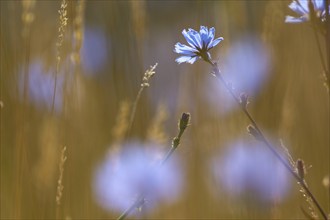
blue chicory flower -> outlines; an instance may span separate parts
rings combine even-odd
[[[198,59],[201,58],[208,62],[211,58],[211,57],[208,51],[214,47],[224,39],[221,37],[214,39],[215,33],[215,28],[213,27],[209,29],[204,26],[200,26],[200,32],[198,32],[193,29],[183,30],[182,33],[189,45],[182,44],[178,42],[175,46],[174,52],[183,55],[175,60],[179,64],[186,62],[192,64]]]
[[[52,99],[54,94],[54,90],[55,80],[52,74],[54,70],[48,68],[43,65],[43,60],[39,59],[35,59],[30,62],[28,68],[29,73],[27,81],[27,91],[29,95],[29,100],[36,108],[46,110],[47,108],[50,109],[52,105]],[[65,78],[61,71],[57,78],[57,85],[56,96],[55,100],[54,107],[56,113],[60,113],[62,111],[63,103],[63,88]],[[20,96],[23,98],[24,88],[24,82],[26,75],[25,76],[24,65],[22,65],[19,71],[18,84]],[[68,81],[72,78],[68,77]]]
[[[240,139],[227,146],[225,151],[222,150],[214,154],[214,158],[211,160],[210,167],[215,177],[213,180],[216,184],[220,184],[220,188],[227,191],[229,195],[236,197],[239,196],[241,200],[244,195],[251,193],[253,194],[254,201],[261,201],[265,205],[267,204],[264,202],[279,201],[285,198],[290,193],[290,181],[289,176],[284,167],[280,162],[273,157],[272,153],[259,144],[248,143],[241,139]],[[214,186],[212,186],[212,194],[217,193]],[[223,193],[221,195],[223,198]]]
[[[289,6],[290,9],[299,15],[300,15],[300,17],[286,16],[285,21],[287,23],[298,23],[305,22],[310,20],[310,10],[308,4],[309,4],[309,0],[293,0],[293,1]],[[310,0],[313,5],[315,16],[323,22],[324,20],[325,22],[325,15],[326,13],[324,0]]]
[[[151,210],[160,204],[175,202],[181,194],[183,187],[184,176],[179,164],[179,158],[175,156],[168,161],[163,166],[159,166],[162,156],[160,149],[164,146],[155,146],[152,142],[143,143],[136,141],[127,141],[122,144],[121,148],[115,148],[111,146],[111,150],[104,161],[96,168],[93,182],[93,186],[95,198],[97,203],[106,210],[111,212],[115,211],[122,212],[126,210],[137,199],[142,192],[145,196],[145,200],[153,202],[148,203],[148,210]]]

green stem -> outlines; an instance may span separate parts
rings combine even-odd
[[[160,162],[159,165],[159,167],[163,166],[166,162],[173,154],[175,150],[176,150],[180,143],[181,137],[184,132],[186,128],[187,127],[182,128],[181,129],[179,125],[179,130],[178,134],[172,141],[172,145],[171,147]],[[117,219],[118,220],[122,220],[126,218],[135,208],[139,208],[140,207],[144,204],[145,200],[145,192],[142,192],[131,206],[126,209]],[[180,122],[181,124],[181,120],[182,120],[181,118]]]
[[[213,75],[222,83],[224,84],[227,90],[231,95],[235,101],[240,107],[241,109],[250,121],[254,127],[257,131],[261,138],[260,141],[262,141],[275,156],[285,167],[289,172],[298,182],[305,191],[307,195],[311,198],[313,202],[316,206],[324,219],[326,220],[328,219],[326,214],[315,197],[310,190],[305,182],[305,180],[300,177],[291,167],[281,155],[277,151],[270,143],[266,138],[262,131],[259,128],[259,127],[256,122],[253,118],[248,111],[245,106],[241,105],[239,98],[235,95],[232,89],[226,82],[222,76],[219,68],[216,63],[213,62],[209,60],[206,61],[211,64],[215,71]]]
[[[122,220],[126,218],[135,208],[141,207],[144,203],[144,196],[142,193],[135,202],[120,215],[117,219],[118,220]]]
[[[131,129],[133,124],[136,112],[136,111],[138,104],[139,101],[144,88],[142,85],[141,87],[134,101],[134,102],[130,116],[128,127],[126,134],[127,135],[129,135]]]

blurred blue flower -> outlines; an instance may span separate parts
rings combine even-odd
[[[283,165],[272,155],[270,151],[263,146],[250,144],[246,142],[238,141],[228,147],[228,151],[224,153],[221,152],[220,156],[216,156],[212,162],[211,168],[215,175],[217,183],[220,185],[231,194],[235,196],[240,196],[252,193],[257,201],[270,201],[283,199],[286,196],[290,186],[289,176]]]
[[[40,59],[37,59],[32,61],[29,65],[28,70],[29,72],[27,82],[27,91],[29,95],[30,100],[37,108],[41,108],[49,109],[51,108],[54,90],[55,79],[54,78],[53,70],[45,67]],[[64,76],[62,72],[57,75],[57,86],[55,104],[55,111],[60,112],[62,108],[63,87],[64,83]],[[19,91],[21,96],[23,96],[24,88],[24,81],[25,75],[24,68],[22,65],[20,72],[18,80]]]
[[[174,52],[183,55],[175,60],[179,64],[186,62],[192,64],[199,58],[205,59],[203,60],[208,61],[212,58],[211,57],[208,51],[220,43],[224,38],[220,37],[214,40],[215,32],[215,28],[213,27],[209,29],[204,26],[200,26],[200,32],[198,32],[193,29],[183,30],[182,33],[186,40],[190,46],[185,45],[178,42],[175,46]]]
[[[84,72],[85,74],[90,76],[95,75],[102,71],[110,60],[108,56],[107,45],[108,41],[106,37],[104,32],[100,29],[90,27],[86,27],[84,31],[84,37],[83,44],[81,50],[82,61],[82,65],[85,71]]]
[[[122,212],[128,208],[137,198],[142,192],[145,196],[145,199],[147,203],[147,207],[155,206],[160,202],[173,202],[181,194],[183,178],[181,171],[181,167],[175,157],[171,157],[163,166],[159,167],[159,162],[163,155],[158,150],[160,146],[151,145],[150,143],[142,145],[140,142],[126,142],[119,150],[110,152],[106,160],[98,167],[96,171],[93,185],[96,199],[99,204],[104,208],[110,211],[114,211]]]
[[[308,1],[310,0],[293,0],[291,4],[290,3],[289,8],[300,16],[301,17],[286,16],[285,22],[288,23],[298,23],[305,22],[309,20],[310,20],[310,10],[308,5]],[[325,12],[326,14],[325,5],[325,1],[323,0],[311,0],[314,9],[315,15],[318,18],[322,21],[325,21]]]
[[[226,52],[221,59],[223,64],[222,69],[225,74],[226,81],[231,84],[235,92],[239,94],[243,92],[247,94],[251,97],[259,96],[261,90],[265,87],[271,73],[272,59],[268,46],[258,37],[252,34],[248,35],[244,35],[233,41],[230,48]],[[206,105],[212,105],[208,110],[217,114],[225,114],[229,113],[238,107],[228,92],[216,81],[212,78],[208,78],[202,82],[203,86],[202,88],[203,101],[207,101]]]

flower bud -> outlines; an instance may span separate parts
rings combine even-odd
[[[245,108],[246,108],[249,102],[248,101],[248,95],[245,93],[241,93],[239,97],[240,99],[240,104]]]
[[[263,139],[260,133],[253,125],[249,125],[247,128],[249,134],[253,136],[256,140],[262,141]]]
[[[298,176],[303,180],[305,176],[306,172],[305,165],[304,166],[304,161],[302,159],[298,159],[296,162],[296,167]]]
[[[181,120],[180,118],[179,125],[179,129],[180,131],[184,131],[187,127],[189,125],[190,117],[190,113],[182,113]]]

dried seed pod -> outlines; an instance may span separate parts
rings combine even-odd
[[[299,176],[303,181],[306,173],[306,171],[304,161],[302,159],[298,159],[296,162],[296,168],[298,176]]]

